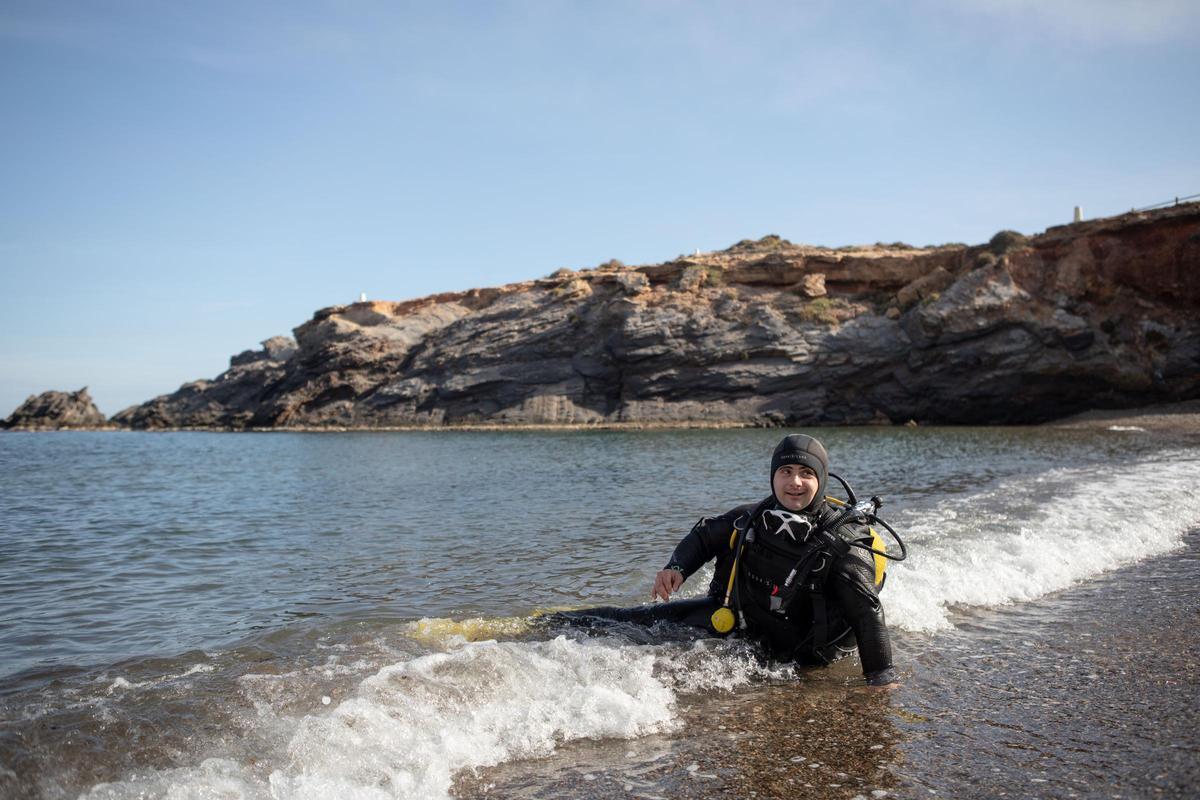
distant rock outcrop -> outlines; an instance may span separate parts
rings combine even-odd
[[[295,330],[295,341],[278,337],[232,359],[229,371],[121,412],[113,421],[136,428],[370,427],[475,424],[693,423],[779,425],[885,422],[1008,423],[1044,421],[1091,408],[1115,408],[1200,397],[1200,206],[1193,204],[1052,228],[1035,237],[1004,231],[986,245],[916,248],[901,244],[835,249],[795,245],[775,236],[656,265],[628,267],[615,260],[593,270],[560,270],[547,279],[399,302],[363,302],[323,309]]]
[[[48,391],[36,396],[32,395],[6,419],[0,422],[0,428],[20,430],[41,430],[103,427],[108,424],[106,418],[97,408],[85,387],[76,392]]]

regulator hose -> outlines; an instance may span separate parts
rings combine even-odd
[[[845,503],[834,498],[827,498],[842,507],[842,511],[829,523],[828,529],[832,531],[844,522],[853,519],[869,526],[878,525],[887,531],[899,546],[900,550],[899,557],[857,542],[850,543],[850,545],[895,562],[904,561],[908,555],[906,545],[891,525],[876,513],[884,502],[877,496],[873,496],[867,501],[859,502],[853,490],[847,481],[833,472],[829,472],[829,477],[835,478],[843,487],[848,498]]]

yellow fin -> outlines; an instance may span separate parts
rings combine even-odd
[[[476,641],[493,639],[499,636],[511,636],[521,634],[529,630],[533,617],[499,617],[495,618],[470,618],[459,620],[447,618],[423,618],[407,625],[406,635],[414,639],[426,642],[442,642],[455,637],[461,637],[467,641]]]

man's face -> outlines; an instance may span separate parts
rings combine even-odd
[[[815,497],[819,487],[819,480],[815,471],[806,466],[789,464],[781,467],[774,474],[772,484],[775,497],[788,511],[800,511],[807,507]]]

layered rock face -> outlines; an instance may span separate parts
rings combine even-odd
[[[85,387],[77,392],[48,391],[36,396],[31,396],[6,419],[0,422],[0,427],[15,430],[38,430],[101,427],[107,425],[107,419],[97,408]]]
[[[121,412],[113,421],[134,427],[371,427],[484,423],[581,424],[617,422],[782,425],[887,422],[1004,423],[1037,422],[1091,408],[1128,406],[1200,397],[1200,206],[1191,205],[1058,227],[1030,239],[1005,231],[986,245],[918,249],[900,245],[834,250],[794,245],[774,237],[635,269],[614,262],[593,270],[561,270],[547,279],[402,302],[366,302],[324,309],[295,330],[295,341],[278,337],[232,359],[229,371]]]

